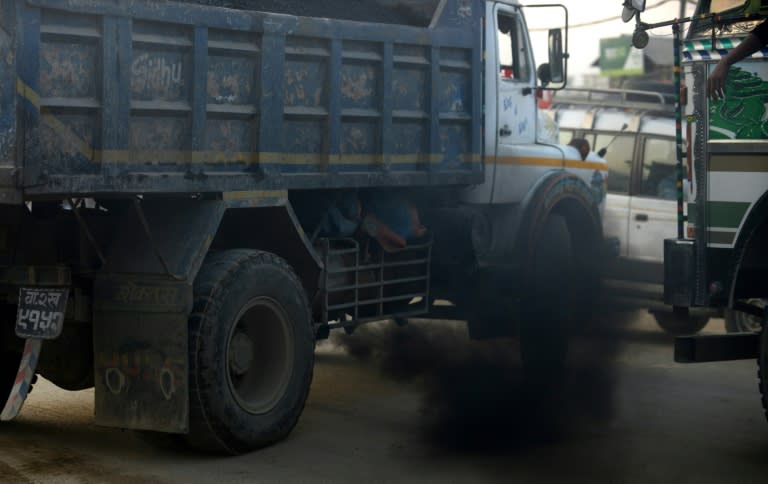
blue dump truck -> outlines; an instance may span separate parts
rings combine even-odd
[[[557,130],[537,109],[537,89],[565,85],[568,12],[556,5],[566,27],[549,30],[549,62],[535,66],[523,8],[516,1],[450,0],[369,0],[380,10],[409,13],[407,22],[344,18],[341,12],[312,15],[153,0],[0,0],[0,312],[0,420],[11,420],[19,411],[37,373],[68,391],[95,387],[95,418],[98,425],[183,434],[190,445],[210,452],[243,453],[279,440],[291,431],[303,408],[312,380],[315,341],[338,327],[350,332],[364,322],[421,315],[466,318],[471,338],[519,337],[525,364],[546,374],[563,363],[569,328],[585,311],[596,284],[607,170],[600,156],[557,143]]]

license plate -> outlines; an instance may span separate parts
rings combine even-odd
[[[18,309],[15,330],[17,336],[24,338],[55,339],[60,335],[63,328],[65,314],[68,297],[68,288],[20,288]]]

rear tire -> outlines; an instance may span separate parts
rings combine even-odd
[[[296,275],[284,260],[270,253],[248,250],[230,250],[209,255],[196,279],[194,287],[195,301],[190,321],[189,343],[190,363],[190,428],[188,440],[192,446],[208,452],[240,454],[268,445],[286,437],[296,424],[305,404],[312,378],[314,358],[314,337],[309,306],[304,289]]]
[[[13,328],[9,325],[0,328],[0,410],[1,412],[8,398],[15,381],[18,370],[20,364],[24,341],[16,337]],[[4,307],[0,312],[5,320],[10,320],[15,314],[15,307],[10,310]]]
[[[0,410],[1,412],[8,398],[15,381],[21,358],[21,354],[9,353],[0,354]]]

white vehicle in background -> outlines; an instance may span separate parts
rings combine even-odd
[[[704,312],[675,315],[663,306],[663,239],[676,235],[677,219],[675,181],[676,154],[674,97],[662,85],[652,90],[610,89],[567,89],[556,93],[552,100],[551,113],[559,126],[561,143],[568,143],[574,138],[585,138],[592,148],[605,158],[609,167],[609,172],[604,220],[604,236],[618,241],[617,256],[606,262],[603,284],[611,300],[624,305],[648,308],[662,328],[671,333],[696,333],[708,323],[710,313]]]

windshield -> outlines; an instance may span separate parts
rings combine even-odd
[[[748,3],[743,0],[712,0],[709,9],[709,13],[719,13],[733,9],[739,7]]]

